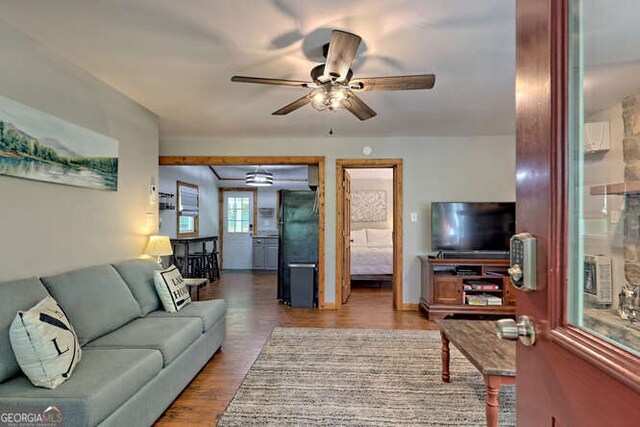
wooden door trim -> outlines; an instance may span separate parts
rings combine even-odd
[[[325,156],[159,156],[159,165],[209,165],[213,166],[220,165],[254,165],[258,164],[271,165],[317,165],[325,161]]]
[[[394,257],[393,288],[393,307],[397,310],[417,310],[418,304],[403,304],[403,222],[402,211],[403,197],[402,193],[403,185],[403,159],[336,159],[336,165],[336,294],[335,299],[337,308],[342,307],[342,281],[345,273],[342,258],[342,241],[341,236],[344,231],[343,220],[343,205],[344,189],[342,178],[345,169],[380,168],[393,168],[393,183],[394,187],[393,202],[393,247]]]
[[[548,324],[538,322],[539,333],[554,343],[634,390],[640,391],[640,362],[636,356],[610,342],[569,323],[566,309],[569,289],[568,272],[569,258],[569,197],[567,157],[569,138],[568,132],[569,106],[569,66],[568,62],[569,42],[569,0],[517,0],[517,19],[518,37],[526,38],[530,44],[538,43],[539,58],[524,65],[517,57],[517,68],[516,93],[520,84],[529,86],[526,97],[517,100],[518,117],[523,116],[538,116],[537,123],[548,123],[548,129],[542,125],[535,129],[517,125],[517,138],[548,145],[548,159],[538,163],[538,176],[547,176],[548,182],[536,182],[535,187],[542,188],[548,185],[550,192],[547,202],[553,206],[549,211],[548,226],[544,240],[549,242],[549,258],[546,265],[542,261],[538,267],[539,286],[547,288]],[[530,10],[548,11],[537,15],[536,22],[531,22]],[[544,251],[548,249],[541,246],[538,251]],[[518,152],[518,158],[527,154]],[[532,190],[528,189],[526,194],[531,195]],[[520,200],[522,195],[518,194],[516,199]],[[518,150],[525,144],[518,144]]]
[[[336,304],[325,302],[325,156],[319,156],[159,156],[159,165],[203,165],[207,166],[226,165],[268,164],[273,165],[318,165],[318,171],[318,283],[318,305],[320,309],[334,309]],[[222,234],[221,215],[219,215],[220,225],[218,235]],[[222,257],[222,244],[219,251]]]
[[[253,236],[257,236],[257,209],[258,193],[257,188],[237,187],[219,187],[218,208],[219,206],[219,244],[220,266],[221,270],[223,267],[223,258],[224,232],[223,234],[224,226],[224,193],[233,191],[240,192],[253,192]]]

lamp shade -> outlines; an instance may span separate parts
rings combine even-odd
[[[154,235],[149,236],[149,241],[145,251],[145,254],[152,256],[163,256],[172,255],[173,252],[170,240],[168,236]]]

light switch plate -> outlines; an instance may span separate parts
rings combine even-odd
[[[417,223],[418,221],[418,216],[417,212],[411,212],[410,217],[410,221],[413,223]]]
[[[158,195],[157,189],[156,185],[152,184],[151,184],[149,188],[149,203],[152,204],[152,205],[157,203]]]

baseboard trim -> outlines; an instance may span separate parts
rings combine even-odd
[[[403,303],[402,306],[401,311],[419,311],[419,304],[415,303]]]

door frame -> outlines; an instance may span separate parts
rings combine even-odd
[[[343,214],[343,207],[344,187],[342,177],[346,169],[361,169],[378,168],[393,169],[393,292],[393,309],[398,310],[418,310],[418,304],[403,304],[403,219],[402,215],[403,205],[403,196],[402,192],[403,186],[403,159],[336,159],[336,298],[336,308],[340,308],[342,304],[342,281],[345,273],[342,257],[342,241],[341,237],[344,231]]]
[[[224,199],[224,193],[229,191],[244,192],[253,192],[253,228],[252,232],[253,236],[257,236],[257,209],[258,193],[257,188],[243,187],[219,187],[219,195],[218,199],[219,213],[219,239],[218,237],[219,245],[220,269],[223,269],[223,249],[224,235],[223,231],[224,223],[223,219]]]
[[[334,309],[337,305],[332,302],[325,302],[325,156],[159,156],[159,165],[202,165],[206,166],[227,165],[254,165],[258,164],[269,165],[314,165],[318,166],[318,281],[318,307],[321,309]]]

